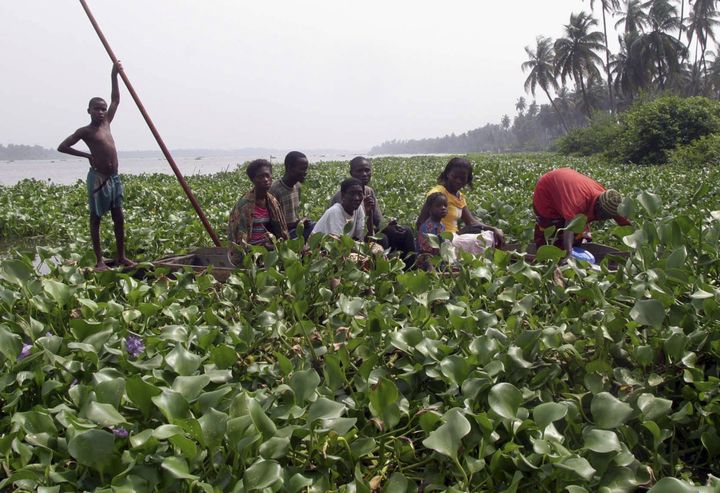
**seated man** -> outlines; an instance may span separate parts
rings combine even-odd
[[[299,223],[303,223],[304,227],[304,236],[306,240],[312,231],[313,223],[307,218],[300,218],[299,212],[300,202],[300,194],[301,184],[304,183],[308,170],[309,163],[307,158],[303,153],[296,151],[292,151],[286,155],[284,162],[285,173],[279,180],[274,181],[270,189],[270,193],[278,200],[282,212],[283,212],[290,236],[293,239],[297,237],[296,228]]]
[[[595,221],[613,219],[620,225],[627,225],[631,223],[625,218],[618,215],[618,207],[622,201],[621,195],[615,190],[607,190],[596,181],[570,168],[560,168],[547,173],[538,180],[533,193],[533,207],[536,215],[535,236],[535,242],[538,247],[547,243],[543,231],[549,227],[564,228],[576,215],[583,214],[587,217],[587,224]],[[555,243],[570,254],[572,247],[580,244],[584,238],[589,237],[589,227],[586,225],[585,231],[577,236],[572,231],[568,230]]]
[[[372,164],[367,158],[359,156],[350,161],[350,175],[354,178],[360,181],[363,187],[364,197],[363,201],[365,212],[372,220],[376,232],[383,219],[382,213],[377,203],[375,192],[368,184],[372,175]],[[391,251],[400,251],[407,266],[411,266],[415,261],[416,254],[415,249],[415,242],[411,229],[406,227],[400,226],[393,219],[381,232],[385,237],[385,247],[389,247]],[[340,202],[341,198],[341,192],[338,192],[331,200],[331,205]]]
[[[365,208],[361,206],[363,202],[363,189],[362,182],[354,178],[348,178],[341,183],[340,202],[332,204],[325,212],[315,225],[313,233],[321,233],[338,236],[345,234],[346,225],[351,224],[348,235],[357,241],[364,241],[366,234],[374,234],[374,225],[372,219],[365,214]]]

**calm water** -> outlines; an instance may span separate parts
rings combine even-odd
[[[72,184],[79,180],[85,180],[89,166],[87,160],[70,158],[55,160],[40,160],[0,161],[0,185],[13,185],[23,179],[49,180],[57,184]],[[234,169],[237,165],[255,158],[246,156],[213,156],[200,158],[192,157],[175,157],[175,162],[184,176],[191,176],[197,174],[211,174]],[[164,158],[125,158],[120,161],[120,174],[133,174],[154,173],[173,174],[172,170]],[[311,162],[341,160],[350,160],[355,155],[325,155],[323,156],[308,156]],[[256,156],[270,159],[270,156]],[[277,158],[272,158],[272,162],[277,162]]]
[[[13,185],[24,179],[49,180],[57,184],[73,184],[80,180],[85,181],[89,166],[86,158],[71,159],[41,160],[0,161],[0,185]],[[191,176],[197,174],[211,174],[234,169],[237,165],[259,157],[265,158],[277,163],[279,159],[271,156],[211,156],[207,157],[175,157],[175,161],[183,176]],[[120,174],[126,174],[161,173],[166,174],[174,174],[165,158],[125,158],[120,160]],[[311,164],[325,161],[349,161],[356,154],[342,154],[336,155],[329,154],[325,155],[308,155]],[[396,155],[400,157],[409,157],[413,155]],[[447,156],[444,154],[431,154],[437,156]]]

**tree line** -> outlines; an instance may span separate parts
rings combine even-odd
[[[573,128],[584,127],[597,114],[612,114],[623,111],[636,102],[649,100],[661,95],[720,97],[720,54],[715,29],[720,23],[716,0],[589,0],[590,12],[571,13],[568,25],[564,25],[563,36],[555,40],[543,35],[537,36],[535,45],[526,47],[527,60],[520,66],[527,75],[523,89],[534,99],[529,104],[525,97],[520,97],[515,106],[516,116],[504,115],[499,124],[492,124],[461,134],[428,139],[388,141],[372,149],[371,153],[461,152],[527,150],[547,149],[558,138]],[[608,26],[612,21],[618,33],[619,49],[613,53],[608,43]],[[540,92],[548,103],[538,104],[534,97]]]
[[[14,160],[53,159],[61,156],[62,155],[55,150],[42,147],[38,145],[27,145],[9,144],[6,146],[0,144],[0,160],[12,161]]]

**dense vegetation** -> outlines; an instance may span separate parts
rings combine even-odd
[[[616,118],[611,115],[597,115],[588,127],[574,130],[556,142],[557,150],[565,154],[584,155],[599,154],[614,161],[643,164],[664,164],[672,154],[675,161],[687,164],[702,165],[719,162],[713,153],[718,151],[715,137],[720,129],[720,102],[701,97],[686,98],[672,97],[663,97],[647,103],[638,104]],[[703,137],[701,142],[695,142]]]
[[[388,141],[371,149],[375,154],[500,151],[505,150],[540,150],[549,148],[553,141],[571,129],[584,127],[595,113],[620,113],[638,101],[648,101],[660,95],[720,97],[720,59],[715,30],[720,19],[716,0],[696,0],[690,3],[683,0],[590,0],[591,13],[583,11],[571,14],[563,36],[555,40],[538,35],[535,46],[525,48],[528,58],[521,68],[528,74],[524,90],[534,98],[530,103],[523,97],[518,98],[514,120],[505,114],[498,124],[492,124],[461,134],[428,139]],[[610,51],[608,33],[614,20],[619,40],[619,52]],[[539,105],[534,99],[538,91],[548,103]]]
[[[251,258],[222,286],[208,275],[154,273],[142,280],[120,272],[93,273],[87,234],[84,185],[56,186],[34,180],[0,188],[0,239],[44,244],[34,252],[8,252],[0,264],[0,479],[0,488],[24,491],[360,491],[627,491],[650,488],[653,493],[716,491],[720,412],[720,184],[718,168],[609,166],[600,162],[545,155],[477,157],[475,188],[467,194],[472,210],[485,221],[504,227],[511,240],[526,241],[531,234],[530,196],[537,177],[552,167],[568,164],[623,192],[634,227],[605,226],[595,237],[632,253],[616,272],[571,261],[558,272],[555,261],[531,265],[512,253],[492,251],[485,257],[464,257],[453,275],[404,270],[398,260],[377,258],[365,268],[343,261],[354,245],[312,237],[310,253],[302,254],[300,241],[285,242],[276,252],[256,251],[265,268],[257,268]],[[126,178],[129,250],[136,259],[149,259],[209,242],[173,178],[156,175]],[[373,182],[387,214],[409,225],[445,160],[437,158],[377,159]],[[240,171],[189,179],[214,226],[222,232],[230,208],[249,183]],[[307,212],[317,218],[346,172],[345,162],[313,166],[302,194]],[[39,276],[33,265],[34,254],[47,261],[48,273]],[[106,223],[104,244],[112,238]]]

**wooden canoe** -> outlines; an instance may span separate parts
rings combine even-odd
[[[586,243],[580,247],[591,253],[595,258],[596,264],[602,263],[603,259],[608,258],[608,267],[611,269],[617,269],[618,263],[628,258],[630,254],[609,246],[595,243]],[[528,262],[534,262],[537,249],[535,244],[531,243],[525,249],[519,244],[506,244],[501,248],[506,251],[513,251],[522,253]]]
[[[153,261],[152,264],[157,268],[161,267],[170,269],[170,271],[178,271],[190,269],[199,274],[207,272],[220,282],[225,282],[235,269],[228,257],[228,249],[224,247],[207,247],[198,249],[187,254],[170,256]]]

